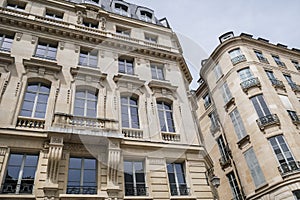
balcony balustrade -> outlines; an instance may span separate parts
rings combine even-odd
[[[162,138],[164,141],[173,142],[180,142],[180,135],[179,135],[175,133],[171,133],[163,132],[162,134]]]
[[[34,179],[22,179],[20,183],[18,183],[18,180],[12,179],[6,179],[2,187],[1,193],[5,194],[9,194],[16,193],[16,190],[18,194],[32,194],[33,189],[34,185]]]
[[[67,188],[67,189],[66,193],[69,194],[97,194],[97,186],[72,186],[68,185]]]
[[[275,88],[280,88],[284,90],[285,90],[285,86],[284,86],[283,82],[277,79],[270,79],[270,80],[272,84]]]
[[[132,129],[126,128],[122,128],[122,134],[123,134],[125,138],[129,138],[142,139],[143,137],[143,131],[139,129]]]
[[[284,176],[284,175],[298,171],[300,171],[300,162],[298,161],[296,161],[292,160],[294,161],[290,161],[287,163],[288,162],[282,163],[278,166],[278,169],[281,175]]]
[[[241,55],[237,56],[231,59],[232,64],[235,65],[241,62],[247,61],[246,60],[246,59],[245,55]]]
[[[261,84],[258,78],[256,77],[252,77],[254,78],[249,78],[251,79],[246,80],[241,83],[240,84],[244,92],[247,92],[249,88],[255,87],[259,87],[260,89],[261,85]]]
[[[44,129],[45,125],[45,119],[31,118],[27,117],[19,116],[17,120],[16,128],[17,127],[29,128],[38,129]]]
[[[282,67],[286,67],[285,63],[281,61],[275,61],[278,66]]]
[[[276,125],[280,125],[280,121],[277,115],[275,114],[269,114],[271,115],[264,116],[256,120],[257,123],[260,129],[262,130],[269,126],[276,124]]]

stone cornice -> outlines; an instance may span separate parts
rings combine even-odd
[[[1,67],[4,63],[5,67],[6,67],[11,64],[14,63],[14,59],[15,61],[14,57],[11,56],[9,52],[6,52],[0,51],[0,65]],[[6,70],[8,71],[7,68]]]

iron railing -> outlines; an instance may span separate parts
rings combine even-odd
[[[294,171],[299,171],[300,169],[300,162],[298,161],[293,161],[295,160],[287,162],[281,163],[278,167],[278,169],[281,175],[286,175],[287,173],[296,172]]]
[[[246,61],[246,59],[245,55],[240,55],[238,56],[237,56],[231,59],[232,64],[234,65],[244,61]]]
[[[291,88],[294,92],[300,92],[300,86],[294,83],[289,83],[289,84]]]
[[[277,79],[270,79],[271,82],[274,87],[285,88],[285,87],[282,81],[281,81]]]
[[[22,179],[20,184],[18,184],[18,180],[14,179],[6,179],[2,186],[2,188],[1,193],[6,194],[32,194],[33,189],[34,185],[34,179]]]
[[[275,114],[269,114],[271,115],[264,116],[256,120],[257,123],[260,129],[263,129],[268,126],[275,124],[280,124],[280,121],[277,115]]]
[[[267,58],[263,57],[258,57],[259,61],[263,63],[269,64],[269,60],[268,62]]]
[[[73,185],[69,185],[68,184],[66,193],[69,194],[97,194],[97,186],[83,186]]]
[[[277,61],[275,61],[277,65],[282,67],[286,67],[285,63],[281,61],[275,60]]]
[[[259,79],[256,77],[252,77],[254,78],[251,78],[247,80],[246,80],[241,83],[240,84],[243,90],[243,91],[247,91],[249,88],[254,87],[260,87],[261,85]]]
[[[129,185],[125,185],[125,196],[148,196],[148,188],[144,186],[146,185],[140,185],[136,187],[134,187],[130,185],[128,186]]]
[[[186,184],[180,184],[178,188],[176,184],[177,183],[172,183],[174,184],[170,184],[171,194],[173,196],[185,196],[190,195],[190,188],[188,188]]]

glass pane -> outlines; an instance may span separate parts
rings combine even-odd
[[[75,99],[75,107],[84,108],[85,106],[85,101],[80,99]]]
[[[36,84],[29,84],[27,88],[27,91],[37,91],[38,89],[38,85]]]
[[[96,110],[97,104],[97,102],[95,101],[87,101],[87,108],[91,109]]]
[[[84,174],[83,181],[86,182],[91,182],[95,183],[96,181],[96,170],[84,170]]]
[[[96,160],[92,159],[84,159],[84,169],[96,169]]]
[[[135,171],[136,172],[140,171],[138,172],[144,172],[143,163],[141,162],[136,162],[134,163]]]
[[[24,98],[24,100],[26,100],[29,101],[27,100],[34,101],[35,97],[36,94],[34,93],[26,92]]]
[[[75,182],[76,182],[80,183],[80,170],[69,169],[68,174],[68,181]]]
[[[20,115],[21,116],[31,117],[32,113],[32,111],[29,111],[21,110]]]
[[[38,112],[45,112],[46,110],[47,104],[43,103],[37,103],[36,110]]]
[[[94,94],[96,93],[90,92],[87,93],[87,98],[91,100],[97,100],[97,95]]]
[[[27,155],[25,161],[25,166],[37,166],[38,158],[38,156],[34,155]]]
[[[83,159],[79,158],[70,158],[69,167],[70,168],[81,169],[81,160]]]
[[[136,173],[136,182],[143,183],[145,182],[145,177],[144,173]]]
[[[21,165],[23,157],[23,155],[19,154],[11,154],[10,157],[9,161],[9,165]]]
[[[124,172],[128,173],[132,173],[133,167],[133,163],[132,162],[124,161]]]
[[[23,172],[22,180],[23,179],[34,179],[35,175],[36,168],[34,167],[24,167]]]
[[[89,117],[96,117],[97,113],[96,115],[96,110],[95,109],[91,110],[92,109],[87,109],[87,111],[86,116]]]
[[[8,166],[7,172],[6,179],[18,179],[20,168],[20,166],[12,167],[13,166]]]
[[[76,91],[75,97],[85,98],[85,92],[83,91]]]
[[[22,110],[32,111],[33,110],[34,102],[29,101],[31,102],[25,101],[23,103]]]
[[[84,109],[82,108],[75,108],[74,111],[74,115],[79,116],[84,116]]]
[[[36,111],[34,115],[35,118],[44,118],[45,116],[45,112],[38,112]]]

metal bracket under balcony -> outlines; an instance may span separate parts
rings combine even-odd
[[[276,125],[280,126],[280,121],[277,115],[278,114],[271,114],[266,116],[265,116],[258,119],[256,121],[260,129],[263,130],[267,127],[269,126]]]
[[[298,161],[289,161],[288,163],[284,162],[286,163],[281,163],[279,167],[278,165],[278,169],[280,173],[282,176],[286,176],[287,175],[295,172],[299,172],[300,170],[300,162]]]
[[[237,56],[231,59],[232,64],[235,65],[241,62],[247,61],[246,60],[246,59],[245,55],[241,55]]]
[[[296,92],[300,92],[300,86],[294,83],[289,83],[290,86],[292,90],[296,93]]]
[[[285,91],[286,91],[285,84],[284,86],[283,82],[277,79],[270,79],[270,80],[272,84],[275,89],[279,88],[284,90]]]
[[[173,142],[180,142],[180,135],[175,133],[172,133],[162,132],[162,138],[164,141]]]
[[[244,92],[247,93],[248,89],[253,88],[251,87],[256,87],[261,88],[261,84],[258,78],[256,77],[252,77],[254,78],[251,78],[247,80],[246,80],[241,83],[240,84]]]
[[[231,160],[229,156],[229,155],[224,156],[226,157],[222,156],[219,160],[219,162],[221,167],[224,172],[225,170],[225,169],[232,166]]]
[[[125,138],[129,138],[142,139],[143,137],[143,131],[139,129],[138,129],[122,128],[122,134],[123,134]]]

